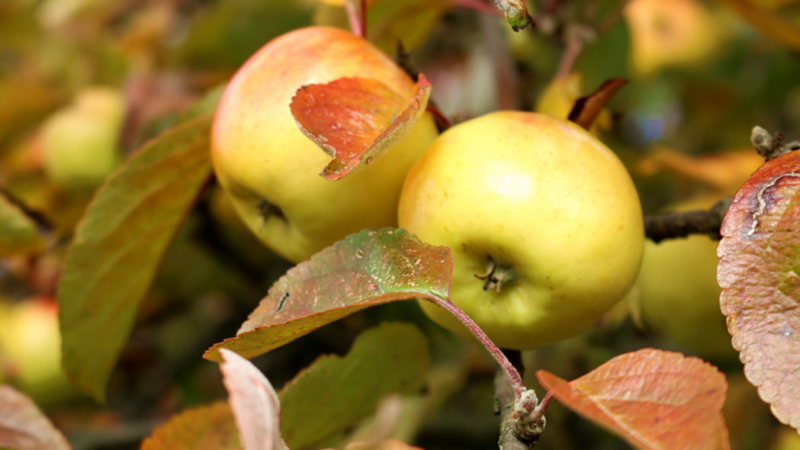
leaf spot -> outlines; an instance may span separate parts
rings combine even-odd
[[[788,173],[776,177],[760,189],[757,195],[759,206],[757,211],[751,215],[753,222],[747,236],[750,236],[754,234],[759,222],[759,217],[763,215],[767,207],[767,203],[764,197],[766,190],[774,186],[783,178],[787,177],[800,178],[800,174],[796,173]]]
[[[357,249],[356,252],[356,257],[360,259],[362,258],[364,253],[363,250],[359,249]]]

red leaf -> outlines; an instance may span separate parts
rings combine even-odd
[[[36,406],[32,400],[8,386],[0,386],[0,448],[11,448],[19,450],[37,450],[41,449],[60,450],[68,450],[70,447],[63,435],[57,430],[47,418]]]
[[[301,87],[292,99],[291,110],[302,132],[334,159],[323,170],[321,175],[333,182],[368,165],[390,151],[393,146],[408,136],[417,120],[425,111],[432,87],[425,76],[420,73],[414,94],[409,100],[397,93],[380,81],[367,78],[341,78],[325,84],[314,84]]]
[[[556,399],[572,410],[616,434],[637,448],[647,450],[729,450],[728,434],[721,412],[725,399],[727,384],[724,375],[709,364],[695,357],[685,357],[681,354],[651,349],[645,349],[615,357],[585,376],[569,382],[542,370],[536,373],[538,379],[545,388],[552,390]]]
[[[772,405],[772,412],[780,421],[798,429],[800,425],[800,302],[800,191],[800,153],[792,152],[762,165],[737,193],[723,223],[721,233],[723,237],[716,254],[721,258],[717,273],[718,282],[722,288],[721,303],[722,312],[727,316],[727,327],[733,338],[733,347],[740,351],[740,359],[745,363],[745,375],[758,389],[761,398]]]
[[[627,84],[627,80],[620,78],[612,78],[603,83],[596,91],[589,95],[578,99],[572,109],[568,117],[569,120],[579,125],[585,129],[589,130],[597,117],[616,92]]]
[[[244,450],[289,450],[280,435],[280,403],[277,395],[272,386],[260,371],[249,361],[229,350],[222,349],[221,354],[225,361],[220,366],[223,376],[223,382],[229,394],[228,401],[233,414],[242,445]]]
[[[219,349],[225,347],[249,359],[285,344],[327,324],[367,307],[392,301],[415,298],[431,298],[448,299],[449,282],[452,269],[452,259],[449,247],[437,247],[423,243],[415,236],[402,229],[387,229],[368,230],[349,236],[313,256],[310,260],[296,266],[277,282],[239,330],[236,337],[217,344],[206,352],[204,358],[220,362]]]

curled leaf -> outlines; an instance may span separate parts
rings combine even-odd
[[[697,358],[653,349],[645,349],[616,357],[584,376],[569,382],[542,370],[537,371],[536,375],[541,384],[552,391],[555,398],[570,409],[616,434],[637,448],[644,450],[729,450],[728,433],[721,412],[725,400],[727,385],[724,375],[714,367]]]
[[[322,170],[321,175],[331,181],[337,180],[372,163],[388,152],[396,144],[408,137],[417,121],[425,111],[432,87],[425,76],[420,73],[414,95],[408,100],[378,80],[367,78],[341,78],[325,84],[314,84],[301,87],[292,99],[291,110],[301,131],[334,159]]]
[[[452,268],[452,259],[449,247],[438,247],[426,244],[407,231],[386,228],[367,230],[351,235],[318,253],[309,260],[296,266],[277,282],[239,330],[236,337],[217,344],[206,352],[204,358],[220,362],[219,348],[228,348],[249,359],[285,344],[318,328],[367,307],[398,300],[420,297],[447,299]]]
[[[239,450],[241,447],[233,416],[228,403],[222,401],[206,406],[188,409],[172,417],[154,430],[150,437],[142,443],[141,450],[200,450],[204,449],[225,450]]]
[[[733,337],[733,347],[740,351],[740,359],[745,365],[745,375],[757,388],[762,399],[771,405],[773,413],[778,420],[795,428],[800,428],[800,356],[800,248],[800,153],[792,152],[764,164],[737,193],[723,223],[721,233],[723,237],[716,254],[721,258],[716,277],[723,291],[720,299],[722,311],[727,317],[728,330]]]
[[[31,399],[8,386],[0,386],[0,448],[12,448],[18,450],[38,450],[42,449],[55,450],[68,450],[70,447],[63,435],[57,430]]]
[[[168,131],[147,144],[106,180],[96,194],[76,232],[58,288],[63,361],[66,374],[76,386],[99,400],[103,400],[106,381],[127,338],[136,316],[139,304],[155,275],[159,264],[171,241],[212,171],[208,146],[211,117],[202,117]]]
[[[264,375],[249,361],[229,350],[222,349],[221,354],[224,360],[220,366],[223,376],[223,382],[229,394],[228,402],[233,413],[236,426],[244,450],[289,450],[281,437],[280,428],[280,402],[274,389]]]

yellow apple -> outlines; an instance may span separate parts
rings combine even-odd
[[[80,93],[73,104],[51,116],[42,126],[41,139],[45,172],[54,183],[63,188],[70,189],[92,189],[98,186],[112,170],[118,166],[121,160],[121,151],[118,143],[124,119],[125,109],[124,99],[119,91],[111,88],[96,87],[85,90]]]
[[[312,27],[289,32],[265,45],[239,70],[225,91],[216,115],[212,135],[212,151],[214,167],[220,183],[232,198],[234,205],[248,227],[268,246],[291,261],[301,261],[347,235],[368,227],[395,226],[397,221],[397,203],[404,178],[410,168],[438,134],[431,114],[427,113],[419,119],[410,136],[369,167],[335,182],[327,181],[318,175],[331,158],[299,130],[289,106],[297,89],[304,85],[329,82],[342,77],[357,77],[377,79],[399,94],[410,97],[415,89],[413,80],[386,55],[365,40],[339,29]]]
[[[416,234],[424,242],[451,247],[454,265],[449,298],[469,315],[499,347],[527,350],[582,333],[626,295],[634,283],[641,263],[644,235],[640,201],[629,175],[615,154],[587,131],[566,120],[538,113],[497,112],[458,125],[443,133],[408,174],[399,205],[400,226]],[[466,329],[445,311],[431,304],[421,303],[424,311],[436,322],[460,334],[467,335]]]
[[[12,304],[7,301],[0,301],[0,370],[9,381],[40,404],[45,404],[59,401],[76,393],[69,383],[61,367],[61,343],[58,318],[58,305],[53,298],[34,298]]]
[[[632,0],[625,7],[624,14],[630,30],[631,38],[631,65],[636,73],[643,76],[654,74],[667,66],[688,66],[702,64],[716,51],[722,37],[722,25],[706,6],[695,0]]]
[[[670,239],[657,244],[647,241],[638,282],[640,293],[638,304],[633,306],[634,315],[640,317],[640,323],[643,328],[675,341],[703,358],[717,362],[735,360],[739,354],[733,349],[719,302],[721,288],[717,285],[716,270],[719,260],[716,254],[717,242],[706,236],[694,235],[684,239]],[[711,208],[721,197],[711,196],[689,200],[667,208],[668,210],[685,211]]]

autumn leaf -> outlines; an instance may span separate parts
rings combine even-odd
[[[374,412],[379,401],[387,395],[397,392],[408,394],[416,393],[424,386],[429,362],[426,339],[414,325],[399,323],[386,323],[361,333],[346,357],[324,356],[300,374],[284,388],[280,395],[282,406],[282,435],[292,450],[314,449],[343,435],[360,421]]]
[[[70,447],[63,435],[57,430],[31,399],[8,386],[0,385],[0,448],[12,448],[16,450],[38,450],[42,449],[55,450],[68,450]]]
[[[187,409],[172,417],[153,431],[150,437],[142,443],[141,450],[240,450],[241,447],[232,412],[227,402],[221,401],[207,406]]]
[[[203,357],[220,362],[219,348],[228,348],[249,359],[285,344],[327,324],[367,307],[389,302],[420,297],[447,300],[452,266],[450,248],[427,245],[406,230],[386,229],[366,230],[348,237],[323,250],[291,270],[275,284],[234,337],[216,345],[207,351]]]
[[[416,122],[426,110],[432,87],[424,75],[420,75],[414,95],[409,99],[394,91],[379,80],[364,78],[341,78],[325,84],[313,84],[301,87],[292,99],[291,111],[301,131],[334,159],[323,170],[321,175],[329,180],[334,181],[365,167],[380,158],[410,134]]]
[[[584,129],[589,130],[606,105],[617,91],[627,84],[627,80],[620,78],[613,78],[603,83],[596,91],[589,95],[578,99],[574,105],[568,116],[569,120],[579,125]]]
[[[98,191],[76,232],[58,288],[64,368],[68,376],[77,387],[101,402],[104,397],[105,383],[128,336],[141,301],[154,277],[160,261],[203,185],[212,172],[208,147],[211,117],[203,117],[168,131],[146,145],[113,174]]]
[[[728,329],[733,338],[733,347],[740,351],[740,359],[745,363],[745,375],[757,388],[762,399],[771,405],[773,413],[778,420],[795,428],[800,428],[800,319],[800,276],[800,156],[799,152],[792,152],[764,164],[737,193],[723,223],[721,233],[723,237],[716,254],[721,258],[717,273],[718,282],[722,288],[721,303],[722,312],[727,316]]]
[[[555,398],[570,409],[616,434],[638,449],[649,450],[729,450],[728,433],[721,412],[725,399],[727,384],[724,375],[714,367],[698,358],[652,349],[645,349],[613,358],[590,373],[570,382],[542,370],[536,372],[536,376],[542,385],[553,392]]]
[[[766,36],[796,51],[800,50],[800,26],[795,24],[774,12],[762,6],[751,0],[718,0],[718,2],[727,6],[753,25],[757,29]]]
[[[280,428],[280,402],[274,389],[270,383],[259,370],[249,361],[229,350],[222,349],[221,354],[224,360],[220,366],[223,376],[223,382],[229,394],[228,402],[232,411],[241,442],[243,450],[289,450],[281,437]]]
[[[36,222],[31,218],[25,214],[23,210],[13,203],[5,196],[0,192],[0,258],[7,257],[19,254],[35,254],[44,250],[45,244],[44,240],[40,235]]]

